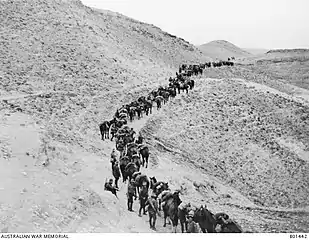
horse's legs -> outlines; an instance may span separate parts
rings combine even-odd
[[[101,138],[104,142],[104,133],[103,130],[102,132],[100,128]]]
[[[141,217],[141,212],[143,207],[142,204],[142,199],[140,199],[140,202],[139,215],[137,216]]]

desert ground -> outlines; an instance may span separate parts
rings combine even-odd
[[[165,32],[155,26],[143,23],[113,12],[86,7],[79,0],[19,1],[0,1],[0,177],[0,231],[5,232],[155,232],[149,228],[148,216],[139,217],[137,213],[139,205],[137,200],[133,206],[134,212],[128,212],[126,205],[126,185],[120,180],[119,199],[104,189],[104,182],[112,177],[110,154],[116,142],[108,140],[102,141],[99,130],[99,124],[112,118],[117,108],[169,82],[168,78],[175,75],[180,64],[197,64],[215,60],[218,49],[217,45],[210,54],[182,39]],[[236,58],[234,67],[208,68],[202,74],[194,78],[196,85],[188,94],[181,93],[150,115],[127,124],[142,133],[150,150],[149,169],[141,168],[143,173],[168,182],[172,190],[181,189],[181,199],[196,205],[205,204],[214,213],[225,212],[242,226],[245,232],[309,232],[309,65],[308,50],[275,50],[256,55],[234,48]],[[157,232],[171,232],[171,226],[163,227],[163,219],[159,217],[157,221]],[[231,47],[220,46],[220,57],[231,57]],[[206,51],[211,51],[210,44]]]

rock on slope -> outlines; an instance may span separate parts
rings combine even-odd
[[[208,43],[199,46],[199,47],[206,56],[209,56],[215,59],[226,60],[230,57],[246,57],[251,55],[253,55],[248,52],[242,49],[227,41],[223,40],[215,40],[217,41],[212,41]]]

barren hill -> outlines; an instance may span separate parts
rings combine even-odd
[[[63,1],[59,0],[45,1],[1,1],[1,9],[0,24],[2,32],[1,37],[1,86],[8,91],[31,92],[43,89],[52,89],[56,84],[55,89],[72,90],[69,86],[63,86],[74,79],[75,84],[86,77],[91,83],[88,88],[94,87],[98,90],[103,90],[101,85],[96,84],[100,81],[106,86],[115,87],[121,87],[123,83],[133,83],[133,80],[147,82],[159,77],[160,73],[165,75],[173,73],[181,62],[196,62],[207,58],[202,55],[199,50],[187,42],[160,30],[153,26],[136,21],[126,17],[106,11],[98,11],[82,5],[81,1]],[[14,85],[6,86],[9,81],[15,81]]]
[[[232,57],[244,57],[249,56],[252,54],[242,49],[227,41],[223,40],[217,40],[199,46],[199,47],[206,56],[209,56],[215,59],[227,60],[227,58]]]
[[[184,40],[162,31],[158,28],[108,11],[98,11],[85,6],[79,1],[49,0],[17,0],[15,1],[0,1],[0,100],[0,129],[1,201],[0,228],[13,232],[71,231],[134,232],[149,231],[148,226],[136,216],[125,212],[125,198],[121,196],[121,204],[103,190],[103,186],[106,178],[112,176],[108,158],[114,142],[103,144],[100,138],[98,124],[112,117],[116,108],[145,92],[156,87],[170,76],[174,76],[179,64],[202,62],[209,60],[195,47]],[[44,167],[43,163],[49,163],[48,167]],[[136,221],[129,221],[133,217]]]
[[[183,187],[186,197],[207,201],[209,208],[217,211],[227,211],[251,231],[265,232],[308,231],[309,210],[308,206],[309,194],[308,176],[309,166],[309,92],[304,89],[302,94],[289,84],[267,74],[256,71],[253,67],[236,66],[235,68],[215,69],[206,70],[205,77],[200,80],[191,94],[182,96],[174,101],[166,108],[149,122],[143,130],[145,135],[150,136],[148,140],[158,151],[157,158],[166,158],[182,166],[190,165],[195,171],[194,177],[187,173],[183,173],[182,177],[193,184],[183,183]]]
[[[138,202],[133,203],[135,212],[126,211],[126,185],[120,182],[119,200],[104,190],[105,179],[111,178],[110,153],[116,142],[101,140],[97,124],[112,117],[117,107],[134,99],[167,81],[169,76],[174,76],[179,64],[201,62],[210,60],[201,51],[184,40],[164,32],[157,28],[109,11],[97,10],[86,7],[79,1],[52,0],[0,1],[0,115],[0,210],[0,230],[4,232],[150,232],[147,216],[137,217]],[[150,168],[141,170],[149,176],[156,176],[158,180],[168,181],[172,189],[180,189],[182,199],[195,205],[206,204],[212,212],[225,212],[238,221],[245,231],[262,232],[308,232],[308,125],[308,109],[306,100],[295,93],[289,84],[259,72],[257,66],[236,66],[207,70],[204,76],[196,79],[196,86],[194,90],[178,96],[148,117],[129,123],[137,132],[142,131],[150,148]],[[170,227],[163,228],[162,218],[158,218],[157,225],[158,232],[170,232]]]

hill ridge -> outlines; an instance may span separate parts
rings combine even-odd
[[[232,43],[225,40],[215,40],[198,46],[204,54],[213,58],[217,58],[221,60],[227,60],[227,58],[234,57],[242,57],[251,56],[252,54],[244,50],[237,46]]]

